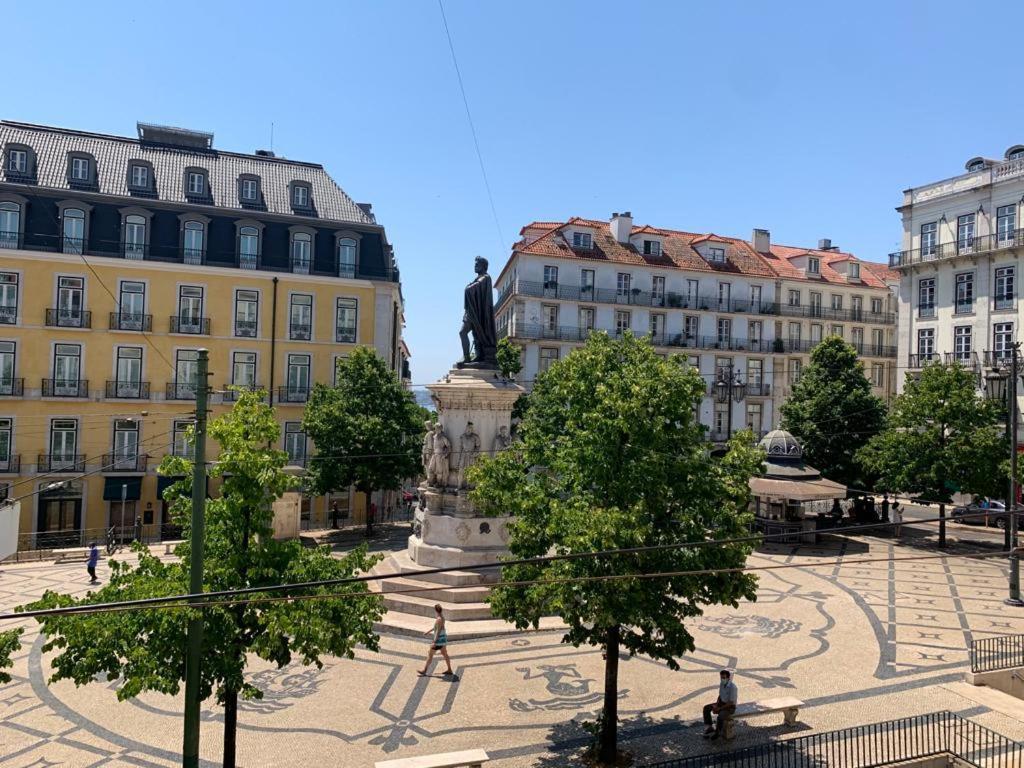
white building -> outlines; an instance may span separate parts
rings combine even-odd
[[[573,218],[566,222],[535,222],[526,226],[496,282],[499,294],[496,308],[499,336],[508,336],[523,348],[522,381],[528,388],[538,373],[580,344],[595,328],[614,334],[629,330],[638,335],[650,335],[659,352],[685,354],[708,382],[708,395],[699,410],[713,440],[725,439],[729,430],[747,427],[762,435],[778,424],[778,408],[807,363],[811,348],[828,335],[838,335],[858,346],[879,395],[889,397],[894,384],[895,326],[894,274],[883,265],[858,260],[822,241],[813,249],[773,245],[767,230],[755,230],[750,240],[634,225],[629,212],[613,215],[609,221]],[[716,384],[731,372],[741,388],[734,387],[732,401],[722,402],[725,391]]]
[[[1008,148],[1002,160],[972,157],[961,175],[906,190],[900,207],[903,223],[902,250],[889,256],[889,265],[900,274],[899,299],[898,361],[903,370],[911,374],[931,360],[958,361],[979,372],[1005,356],[1018,335],[1020,317],[1015,288],[1024,239],[1019,225],[1024,197],[1024,145]],[[898,376],[898,389],[902,389],[904,376]]]

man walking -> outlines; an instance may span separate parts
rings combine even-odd
[[[901,534],[901,525],[903,521],[903,511],[898,501],[894,500],[891,511],[891,521],[893,524],[893,531],[895,539],[899,539]]]
[[[712,704],[705,705],[703,709],[703,719],[706,727],[704,734],[705,738],[716,739],[722,732],[726,720],[735,712],[738,700],[738,689],[733,681],[730,671],[722,669],[720,673],[720,683],[717,701]],[[712,714],[717,714],[717,722],[712,725]]]
[[[98,582],[98,579],[96,575],[96,568],[99,557],[99,553],[95,541],[90,543],[87,564],[87,571],[90,577],[90,583],[94,584]]]

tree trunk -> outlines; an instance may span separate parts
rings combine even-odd
[[[235,768],[236,762],[237,720],[238,706],[238,691],[228,691],[225,693],[224,712],[223,768]]]
[[[366,497],[365,520],[365,534],[368,540],[371,537],[373,528],[373,489],[365,490]]]
[[[940,502],[939,507],[939,537],[938,546],[941,550],[946,548],[946,521],[945,504]]]
[[[602,729],[600,734],[599,755],[599,763],[606,765],[614,766],[617,758],[617,706],[618,702],[617,687],[618,664],[619,658],[619,625],[607,628],[605,647],[605,682]]]

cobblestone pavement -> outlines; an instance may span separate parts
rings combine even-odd
[[[622,741],[641,765],[668,756],[726,749],[793,734],[827,730],[948,708],[1014,738],[1024,738],[1024,724],[959,695],[955,689],[966,667],[970,639],[1024,631],[1024,610],[1005,607],[1006,571],[1003,561],[954,558],[863,564],[852,562],[866,557],[908,557],[930,552],[872,539],[811,548],[766,546],[752,556],[750,565],[790,563],[801,567],[761,572],[758,600],[735,609],[715,607],[690,625],[698,648],[677,673],[643,658],[624,659],[620,666]],[[323,670],[295,665],[279,670],[256,664],[252,677],[267,692],[263,701],[244,703],[240,716],[239,763],[245,766],[372,766],[375,760],[480,746],[494,756],[496,767],[570,765],[586,737],[578,722],[592,718],[601,701],[603,669],[599,650],[564,647],[555,633],[524,633],[452,644],[451,651],[459,680],[415,676],[426,649],[425,641],[383,637],[380,653],[359,652],[354,660],[327,659]],[[111,683],[99,682],[80,688],[66,682],[46,685],[47,664],[34,623],[28,629],[14,668],[14,681],[0,689],[0,765],[21,768],[56,766],[176,766],[181,737],[181,700],[152,694],[118,704]],[[696,725],[702,703],[714,699],[719,667],[736,668],[741,700],[793,695],[807,702],[796,728],[783,728],[780,714],[742,721],[729,745],[704,742]],[[0,605],[6,610],[51,589],[83,593],[87,586],[83,564],[36,564],[0,568]],[[205,712],[201,747],[206,766],[220,764],[221,711],[211,706]]]

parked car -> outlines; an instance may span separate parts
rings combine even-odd
[[[1002,530],[1008,526],[1009,518],[1004,503],[997,500],[986,500],[985,504],[977,501],[965,506],[955,507],[952,511],[952,519],[963,524],[994,526]]]

